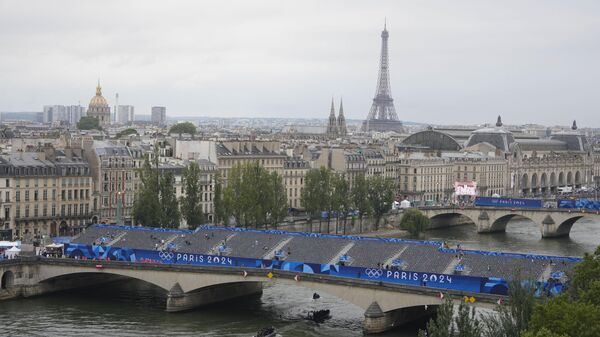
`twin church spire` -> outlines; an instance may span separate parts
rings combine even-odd
[[[328,124],[327,131],[327,137],[330,139],[334,139],[340,137],[346,137],[347,133],[346,123],[343,111],[343,103],[341,98],[340,101],[339,115],[336,119],[334,103],[333,97],[332,99],[331,106]]]

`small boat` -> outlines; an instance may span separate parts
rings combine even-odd
[[[310,311],[308,314],[307,319],[313,321],[317,323],[321,323],[330,318],[331,318],[330,311],[331,310],[317,310],[315,311]]]
[[[260,329],[254,337],[274,337],[279,336],[275,328],[271,326],[272,327],[268,327]]]

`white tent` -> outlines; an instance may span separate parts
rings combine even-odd
[[[11,242],[9,241],[0,241],[0,248],[5,248],[20,247],[20,242],[18,241]]]
[[[16,247],[13,247],[5,251],[5,254],[6,258],[10,259],[14,258],[19,255],[19,254],[21,251],[20,249]]]
[[[400,202],[400,208],[404,209],[405,208],[410,208],[411,206],[410,201],[406,200],[404,200]]]

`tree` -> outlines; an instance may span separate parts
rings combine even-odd
[[[185,195],[181,198],[181,212],[189,228],[193,229],[204,222],[204,215],[201,206],[201,193],[199,183],[201,174],[199,166],[196,162],[191,162],[185,169],[183,173],[183,182]]]
[[[172,126],[169,131],[170,134],[174,133],[175,134],[180,134],[185,133],[193,135],[196,133],[196,128],[194,124],[190,122],[182,122],[184,123],[179,123]]]
[[[362,224],[364,215],[370,212],[370,204],[368,198],[368,186],[364,174],[359,174],[354,179],[352,188],[351,192],[352,204],[353,208],[359,212],[359,232],[362,232]]]
[[[569,291],[558,296],[550,299],[535,307],[529,326],[524,336],[529,337],[552,336],[585,337],[600,336],[600,290],[600,245],[593,254],[586,253],[582,261],[574,267]]]
[[[408,231],[412,236],[417,236],[428,228],[430,220],[423,213],[417,209],[410,208],[404,210],[402,219],[400,223],[400,227]]]
[[[594,286],[594,281],[600,280],[600,246],[598,246],[593,254],[585,253],[582,261],[573,268],[573,275],[570,286],[570,295],[575,300],[579,300],[589,290]]]
[[[270,221],[277,229],[277,224],[284,220],[288,213],[288,203],[286,190],[283,181],[282,177],[276,172],[272,172],[270,175],[270,188],[272,192],[271,194],[270,207]]]
[[[160,203],[162,220],[161,220],[161,225],[169,228],[178,228],[181,220],[181,214],[179,208],[179,204],[174,190],[175,178],[172,172],[168,172],[163,175],[160,181]]]
[[[79,122],[77,124],[77,128],[81,130],[91,130],[93,129],[102,130],[102,129],[99,124],[99,120],[97,118],[90,116],[85,116],[80,118]]]
[[[422,337],[482,337],[483,329],[481,322],[477,317],[475,309],[464,303],[459,304],[457,315],[454,318],[453,311],[453,304],[451,299],[447,297],[438,308],[436,318],[429,321],[426,326],[426,331],[420,329],[418,336]]]
[[[309,215],[309,221],[311,224],[311,231],[312,229],[312,221],[315,217],[319,217],[319,232],[322,232],[321,227],[321,211],[327,210],[331,210],[331,171],[324,167],[317,169],[312,169],[308,171],[305,177],[305,185],[301,195],[302,204]]]
[[[349,185],[343,174],[333,174],[331,180],[332,193],[331,194],[331,209],[337,212],[335,233],[338,234],[338,226],[340,217],[343,217],[344,221],[344,234],[345,232],[345,222],[346,214],[349,209],[350,200],[349,199]]]
[[[160,193],[159,182],[159,174],[158,170],[153,169],[153,164],[156,160],[156,165],[158,165],[158,158],[154,157],[151,162],[149,154],[146,154],[143,166],[140,171],[140,178],[141,184],[136,195],[133,207],[133,216],[135,223],[143,224],[144,226],[159,227],[163,218],[161,214],[161,210],[159,197]]]
[[[122,137],[135,134],[136,136],[138,133],[135,129],[131,128],[128,128],[124,130],[118,133],[117,132],[116,138],[118,139]]]
[[[390,211],[392,206],[394,195],[392,182],[381,176],[375,176],[367,178],[368,194],[368,198],[375,222],[374,225],[376,231],[378,229],[379,223],[384,214]]]
[[[217,173],[215,176],[215,187],[213,199],[214,212],[213,217],[213,222],[218,225],[220,222],[225,220],[225,215],[226,213],[224,208],[223,191],[220,175]]]
[[[237,226],[249,227],[252,226],[258,228],[259,226],[271,224],[275,225],[283,220],[287,213],[287,197],[282,178],[275,172],[270,173],[257,162],[244,164],[236,165],[230,170],[226,188],[223,193],[223,212],[226,218],[233,218]]]
[[[520,275],[520,271],[516,270],[514,278],[508,283],[508,292],[509,300],[508,305],[498,306],[495,313],[487,315],[485,320],[486,326],[486,337],[519,337],[521,332],[527,329],[533,312],[535,301],[535,283],[531,281],[523,281]]]
[[[521,337],[569,337],[568,335],[564,334],[557,334],[552,332],[545,328],[542,328],[542,329],[534,333],[535,332],[524,332]]]
[[[453,314],[453,304],[451,299],[447,297],[438,308],[436,317],[428,322],[426,326],[426,331],[422,330],[419,331],[419,337],[449,337],[454,336],[455,330],[452,322]]]
[[[571,300],[566,293],[555,298],[550,299],[547,303],[537,306],[531,319],[529,333],[540,333],[544,328],[552,333],[566,335],[572,337],[596,337],[600,336],[600,307],[589,303],[584,303]]]

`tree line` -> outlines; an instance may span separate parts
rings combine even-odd
[[[350,184],[345,175],[326,168],[310,169],[304,178],[304,187],[301,192],[301,202],[307,213],[311,228],[313,219],[319,219],[319,231],[322,231],[322,212],[326,213],[327,231],[329,231],[331,220],[335,219],[335,231],[338,232],[341,220],[345,231],[348,215],[352,214],[352,220],[359,218],[361,230],[364,216],[373,217],[376,230],[383,215],[391,209],[394,198],[393,183],[381,176],[367,177],[363,174],[357,174]],[[230,170],[225,184],[217,173],[214,184],[213,211],[213,222],[243,227],[266,228],[270,226],[276,228],[288,214],[288,199],[282,176],[276,172],[269,172],[257,162],[234,165]],[[147,155],[144,161],[143,167],[139,170],[141,185],[137,192],[133,207],[133,216],[135,223],[141,223],[147,226],[177,228],[184,218],[190,228],[194,228],[206,220],[201,208],[200,168],[196,162],[190,163],[183,172],[183,196],[178,200],[174,189],[175,178],[172,172],[161,172],[159,168],[158,153],[156,148],[152,156]]]
[[[191,162],[183,171],[182,179],[184,196],[177,200],[175,188],[175,178],[173,172],[160,172],[159,167],[159,157],[158,148],[155,148],[152,158],[147,154],[142,168],[139,170],[141,185],[136,194],[133,207],[133,222],[153,227],[178,228],[182,219],[186,221],[188,227],[193,229],[206,221],[201,206],[201,197],[202,193],[200,184],[201,170],[196,162]]]
[[[338,232],[340,218],[343,223],[343,232],[345,232],[348,214],[353,214],[352,222],[357,212],[360,223],[360,231],[362,231],[362,223],[364,215],[370,215],[374,220],[375,229],[377,229],[383,215],[391,210],[394,199],[393,183],[381,176],[374,176],[366,178],[362,173],[356,175],[350,184],[344,174],[335,172],[326,168],[322,168],[309,170],[304,178],[304,187],[301,193],[301,202],[308,215],[311,228],[313,219],[319,219],[319,232],[322,231],[322,212],[326,212],[327,229],[329,233],[331,219],[335,216],[335,232]]]

